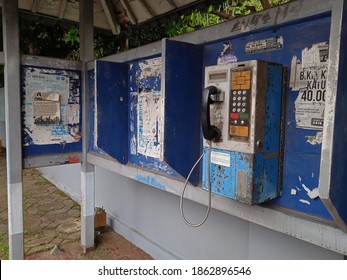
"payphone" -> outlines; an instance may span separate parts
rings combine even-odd
[[[211,189],[213,193],[219,194],[248,204],[258,204],[279,196],[281,191],[283,134],[284,108],[283,103],[283,67],[279,64],[257,60],[205,67],[205,88],[203,92],[201,114],[201,120],[204,139],[204,146],[209,152],[209,157],[203,157],[203,164],[202,187],[206,189]]]

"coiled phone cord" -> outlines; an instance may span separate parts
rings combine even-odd
[[[209,147],[207,154],[208,152],[208,165],[207,172],[209,197],[208,202],[208,207],[204,218],[200,223],[194,224],[188,221],[185,216],[184,213],[183,203],[184,195],[189,179],[190,178],[192,173],[195,169],[196,167],[203,158],[206,152],[205,148],[203,152],[190,171],[185,181],[183,190],[180,199],[180,210],[181,216],[183,220],[188,226],[193,227],[199,227],[205,223],[209,215],[211,208],[211,204],[212,192],[210,180],[210,167],[211,147],[212,149],[211,141],[208,141]]]

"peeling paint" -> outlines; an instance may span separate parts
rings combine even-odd
[[[297,190],[295,189],[291,189],[291,193],[289,194],[293,195],[297,195]]]
[[[136,155],[137,153],[136,154],[137,148],[136,139],[135,135],[131,138],[130,145],[130,152],[132,155]]]

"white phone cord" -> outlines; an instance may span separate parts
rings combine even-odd
[[[208,154],[208,158],[207,165],[208,163],[207,171],[208,191],[209,191],[208,208],[205,215],[204,219],[199,223],[195,224],[192,223],[187,220],[184,214],[183,204],[184,194],[190,177],[195,168],[203,158],[205,154],[206,150],[207,149],[205,149],[190,171],[185,181],[183,190],[180,199],[180,208],[181,216],[185,223],[190,226],[193,227],[199,227],[205,223],[209,215],[211,208],[211,201],[212,193],[210,181],[210,165],[211,147],[212,149],[211,141],[208,141],[209,147]]]

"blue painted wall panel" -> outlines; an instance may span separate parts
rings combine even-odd
[[[202,76],[202,63],[203,47],[201,46],[168,40],[164,40],[165,46],[165,52],[163,56],[165,71],[165,110],[164,151],[164,161],[166,162],[181,175],[186,178],[200,155],[200,145],[198,144],[200,140],[200,119]],[[200,181],[200,172],[199,168],[195,168],[188,181],[196,186]]]
[[[291,62],[293,56],[295,55],[301,58],[301,53],[303,49],[312,47],[312,45],[322,42],[328,42],[330,34],[330,13],[312,18],[294,22],[286,25],[265,29],[255,31],[235,37],[225,38],[211,44],[207,43],[204,50],[204,66],[216,65],[222,51],[224,42],[229,42],[232,46],[231,53],[237,57],[238,61],[243,61],[256,59],[261,60],[265,60],[279,63],[288,68],[288,76],[287,81],[289,82]],[[292,91],[288,86],[287,90],[286,105],[285,140],[283,186],[283,193],[282,197],[276,199],[271,203],[301,213],[324,219],[331,220],[330,215],[319,198],[312,200],[309,198],[303,188],[295,195],[291,195],[291,191],[295,186],[300,187],[299,176],[302,178],[302,182],[311,190],[318,187],[321,145],[320,144],[312,145],[307,140],[315,136],[319,130],[300,129],[296,127],[295,114],[295,105],[294,103],[298,96],[298,91]],[[283,36],[283,49],[251,54],[246,54],[245,47],[247,43],[277,36]],[[309,201],[310,205],[300,202],[300,198]]]
[[[347,4],[345,0],[343,12],[343,18],[341,34],[340,59],[339,71],[337,89],[336,105],[335,112],[334,134],[333,138],[334,148],[332,161],[332,165],[330,189],[330,198],[335,207],[345,224],[347,224],[347,190],[346,185],[347,163],[347,155],[346,151],[347,143],[347,126],[346,122],[347,116],[347,80],[346,78],[347,68]]]
[[[117,160],[121,163],[126,164],[128,160],[127,154],[128,146],[127,129],[128,131],[128,65],[126,64],[102,61],[96,61],[96,79],[97,125],[97,146],[109,155]]]
[[[257,59],[275,62],[282,64],[289,69],[288,81],[289,82],[291,61],[294,55],[301,57],[302,50],[320,42],[328,42],[330,33],[330,15],[326,14],[302,21],[298,21],[285,25],[252,32],[234,37],[224,38],[219,41],[204,44],[203,66],[215,65],[223,48],[223,42],[228,42],[232,44],[232,53],[240,61]],[[307,140],[317,135],[318,130],[297,129],[295,119],[295,107],[294,103],[298,96],[298,91],[292,91],[288,86],[286,101],[285,144],[284,151],[283,196],[273,201],[275,205],[306,215],[322,219],[331,220],[330,216],[319,198],[313,200],[308,197],[303,185],[311,190],[318,186],[320,156],[321,144],[312,145]],[[139,89],[137,78],[139,70],[139,63],[145,59],[140,60],[128,62],[129,68],[129,97],[128,114],[129,120],[128,137],[129,141],[128,154],[130,163],[149,170],[180,178],[179,174],[168,165],[159,160],[139,154],[130,148],[137,143],[137,110],[138,98],[137,93]],[[282,36],[284,41],[282,49],[259,53],[246,54],[245,47],[248,42]],[[148,86],[159,91],[162,77],[153,77],[145,81]],[[195,144],[201,146],[201,140]],[[308,204],[299,200],[307,200]],[[292,190],[296,190],[296,194],[294,195]],[[272,145],[268,145],[269,151]],[[339,198],[335,196],[336,202]],[[269,165],[274,166],[270,161]]]

